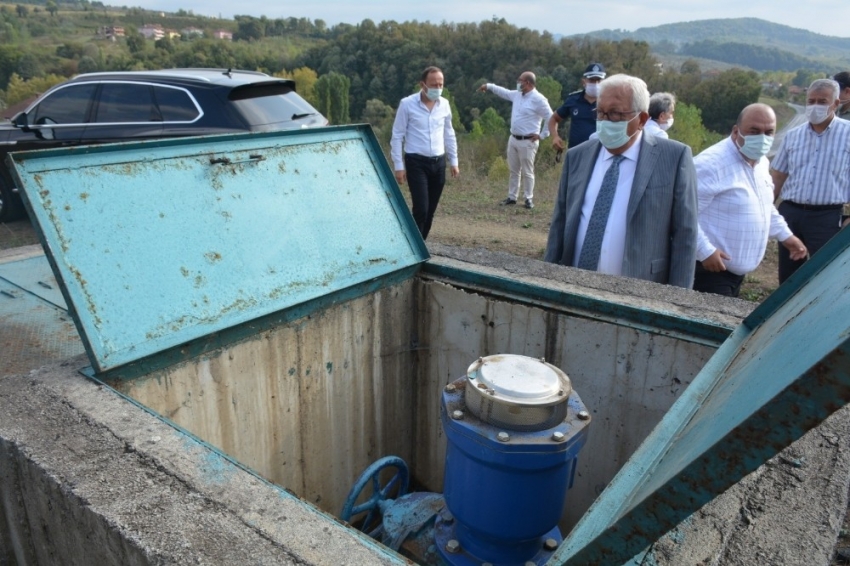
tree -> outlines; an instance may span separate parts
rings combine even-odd
[[[551,108],[557,108],[561,105],[562,99],[562,85],[558,81],[551,77],[547,76],[538,78],[536,87],[539,92],[545,96],[548,101]]]
[[[237,23],[237,30],[234,34],[234,40],[242,40],[246,41],[262,39],[266,34],[266,26],[264,21],[248,16],[234,16]]]
[[[145,49],[146,45],[146,41],[144,35],[133,29],[129,29],[126,34],[126,40],[127,46],[131,54],[137,55],[142,53]]]
[[[390,140],[394,116],[393,108],[377,99],[371,99],[367,101],[366,106],[361,116],[362,121],[370,124],[379,140],[386,145]]]
[[[349,99],[350,79],[339,73],[331,72],[318,78],[314,86],[318,105],[317,109],[324,114],[331,124],[344,124],[349,122]]]
[[[16,74],[12,74],[7,88],[5,94],[4,99],[7,105],[12,105],[23,101],[33,96],[44,92],[51,87],[66,80],[65,78],[57,75],[51,74],[29,80],[25,80]]]
[[[330,88],[331,109],[328,118],[333,124],[344,124],[350,122],[349,111],[349,98],[350,80],[344,75],[337,73],[329,73],[329,79],[331,83]]]
[[[507,132],[507,123],[504,118],[502,118],[494,108],[488,107],[481,115],[477,121],[480,125],[482,131],[485,136],[502,135]]]
[[[731,69],[718,75],[715,79],[703,81],[695,87],[687,102],[700,108],[704,125],[710,130],[724,134],[730,131],[735,122],[740,111],[746,106],[757,101],[761,92],[761,82],[757,73],[740,69]]]
[[[84,56],[80,58],[78,65],[78,71],[81,73],[86,73],[95,72],[99,70],[98,64],[92,57],[88,56]]]
[[[714,143],[723,137],[721,134],[710,132],[706,129],[702,122],[700,109],[696,107],[682,102],[677,102],[675,110],[675,121],[674,126],[667,132],[670,138],[681,142],[691,147],[692,153],[695,155],[710,145]]]
[[[318,103],[315,91],[315,84],[318,78],[316,71],[307,67],[300,67],[289,72],[285,69],[278,73],[275,73],[274,76],[282,78],[289,78],[295,81],[297,92],[306,100],[318,108]]]
[[[48,0],[46,7],[47,10],[50,14],[53,18],[58,10],[58,6],[54,0]]]

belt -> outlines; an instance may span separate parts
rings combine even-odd
[[[422,161],[432,162],[436,162],[444,158],[445,154],[437,156],[425,156],[420,154],[410,153],[405,153],[405,158],[411,158],[416,159]]]
[[[536,136],[534,135],[521,135],[511,134],[513,137],[519,140],[523,140],[532,139]]]
[[[789,201],[782,201],[792,207],[805,210],[818,211],[843,210],[843,204],[828,204],[824,205],[806,204]]]

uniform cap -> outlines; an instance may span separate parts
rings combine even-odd
[[[603,79],[607,76],[604,68],[601,64],[597,63],[592,63],[588,65],[583,75],[584,78],[597,77]]]

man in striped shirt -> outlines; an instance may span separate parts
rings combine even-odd
[[[850,200],[850,122],[836,118],[835,113],[839,103],[839,84],[832,79],[817,79],[807,89],[806,115],[808,122],[791,130],[786,134],[781,147],[772,163],[771,173],[774,183],[774,197],[782,199],[779,210],[791,230],[806,246],[810,254],[816,253],[840,228],[843,205]],[[779,246],[779,283],[785,282],[807,259],[793,260],[785,247]]]

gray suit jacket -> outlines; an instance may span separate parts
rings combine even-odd
[[[682,143],[643,134],[639,156],[627,211],[626,239],[622,270],[624,276],[691,288],[693,284],[696,256],[697,220],[696,177],[690,148]],[[577,231],[586,191],[598,154],[602,147],[600,141],[593,139],[568,150],[565,156],[558,195],[551,223],[545,257],[548,262],[573,265]]]

